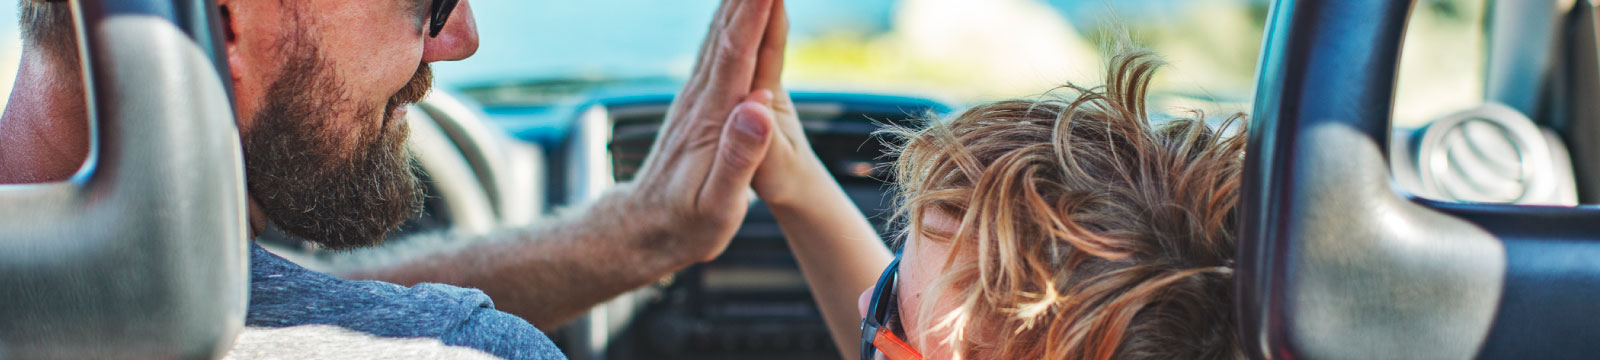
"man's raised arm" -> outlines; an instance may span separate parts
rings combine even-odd
[[[763,37],[775,8],[783,6],[779,0],[725,0],[715,15],[692,74],[672,105],[663,128],[635,181],[617,186],[595,202],[567,212],[554,221],[533,228],[506,230],[476,241],[450,241],[459,246],[377,268],[341,272],[345,277],[380,280],[409,285],[425,281],[480,288],[495,300],[497,308],[522,317],[548,332],[598,303],[647,284],[690,265],[717,257],[727,246],[747,211],[750,182],[772,139],[771,91],[753,92]]]

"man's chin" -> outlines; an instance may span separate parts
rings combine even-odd
[[[354,241],[340,240],[336,241],[303,239],[302,240],[315,244],[318,248],[335,251],[347,251],[373,247],[380,245],[384,242],[382,237],[375,239],[370,239],[366,241]]]
[[[411,217],[412,212],[407,211],[402,213],[389,212],[389,215],[407,214],[404,216],[394,216],[386,219],[375,217],[364,219],[347,219],[351,222],[339,223],[309,221],[313,225],[307,226],[308,218],[294,215],[292,219],[275,220],[275,224],[286,233],[295,237],[315,244],[328,250],[348,250],[381,245],[389,235]]]
[[[380,244],[391,232],[421,213],[423,200],[422,187],[405,146],[408,129],[405,104],[420,101],[426,94],[432,73],[424,64],[409,84],[385,103],[358,107],[350,102],[353,97],[325,60],[320,57],[308,36],[304,38],[281,40],[290,48],[282,76],[269,84],[262,107],[253,116],[252,129],[242,133],[248,191],[266,217],[283,233],[336,251]],[[371,131],[364,126],[377,117],[384,122],[375,134],[353,134],[349,131]],[[360,142],[352,146],[351,138]]]
[[[414,173],[412,159],[404,147],[409,128],[403,117],[406,113],[404,106],[389,110],[382,133],[361,146],[359,152],[348,157],[339,157],[340,147],[328,140],[336,137],[326,130],[313,127],[296,127],[291,119],[263,118],[258,120],[258,130],[247,136],[246,167],[249,192],[276,227],[291,236],[334,250],[344,250],[378,245],[394,230],[422,212],[422,183]],[[374,109],[367,114],[376,114],[383,110]]]

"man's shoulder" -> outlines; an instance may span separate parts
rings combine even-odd
[[[258,246],[251,246],[251,290],[246,322],[248,326],[272,328],[305,325],[331,325],[382,337],[411,338],[436,338],[449,345],[465,346],[485,351],[502,357],[532,359],[560,357],[560,353],[545,335],[523,319],[494,309],[491,299],[479,290],[427,283],[409,287],[374,281],[350,281],[306,269],[273,254]]]
[[[253,246],[251,257],[251,285],[247,324],[251,326],[276,327],[316,324],[335,325],[379,336],[439,338],[471,317],[474,310],[483,307],[492,307],[492,303],[480,291],[433,284],[425,284],[409,288],[399,285],[374,281],[351,281],[306,269],[273,254],[258,246]]]

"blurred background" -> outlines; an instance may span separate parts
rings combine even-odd
[[[799,0],[788,2],[793,24],[785,79],[796,90],[869,92],[930,97],[958,105],[1037,94],[1070,81],[1096,85],[1107,32],[1126,28],[1138,42],[1161,53],[1171,64],[1156,78],[1154,109],[1175,113],[1191,108],[1212,112],[1248,111],[1268,0]],[[559,1],[471,0],[482,36],[482,50],[470,60],[436,65],[440,85],[463,92],[488,105],[539,105],[573,101],[592,88],[627,86],[667,88],[686,76],[717,1],[617,0]],[[1396,110],[1396,126],[1413,127],[1454,110],[1474,105],[1482,98],[1484,0],[1422,0],[1408,30]],[[3,6],[0,22],[0,89],[9,93],[19,54],[15,6]]]

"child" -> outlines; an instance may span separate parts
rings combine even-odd
[[[1152,124],[1144,102],[1151,75],[1162,63],[1149,51],[1132,50],[1111,57],[1105,86],[1090,88],[1069,85],[1057,90],[1070,96],[1053,95],[983,104],[919,130],[902,128],[886,131],[903,139],[894,168],[899,196],[896,215],[909,225],[899,253],[892,256],[810,150],[786,96],[777,88],[773,108],[781,132],[758,172],[754,188],[774,211],[837,341],[850,358],[860,343],[863,356],[884,355],[888,358],[1051,359],[1241,359],[1232,301],[1236,233],[1234,220],[1245,138],[1207,127],[1201,114]],[[1228,117],[1219,129],[1243,125],[1243,114]]]

